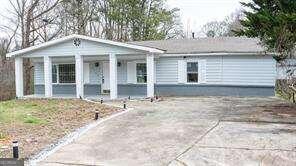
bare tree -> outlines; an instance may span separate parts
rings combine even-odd
[[[240,23],[240,18],[241,20],[244,16],[242,11],[241,10],[237,10],[230,15],[225,18],[224,20],[220,21],[213,21],[209,22],[204,25],[203,26],[201,32],[208,37],[227,36],[235,36],[235,33],[232,31],[237,31],[241,29],[242,29],[242,25]]]
[[[94,14],[95,13],[97,9],[97,5],[96,1],[90,0],[84,0],[86,1],[78,0],[63,0],[65,1],[61,1],[59,9],[60,18],[60,22],[62,26],[62,34],[65,35],[73,34],[90,35],[92,36],[92,32],[91,28],[94,26],[91,21],[93,20]]]
[[[9,22],[9,26],[1,25],[9,31],[13,31],[14,33],[10,39],[10,43],[13,38],[20,43],[20,48],[26,48],[31,46],[35,44],[39,38],[38,31],[42,28],[46,27],[50,22],[43,22],[43,24],[40,24],[44,16],[55,8],[59,4],[59,0],[52,1],[42,0],[9,0],[11,8],[9,13],[12,17],[5,17]],[[25,83],[25,94],[29,94],[32,93],[32,67],[31,63],[29,59],[25,59],[24,61]]]

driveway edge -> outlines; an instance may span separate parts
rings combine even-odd
[[[55,143],[51,144],[40,152],[29,159],[26,163],[30,166],[36,166],[38,162],[42,161],[50,155],[54,153],[61,148],[66,145],[72,142],[79,137],[84,134],[91,129],[92,129],[97,126],[104,122],[112,119],[119,116],[124,114],[134,109],[132,108],[130,108],[123,111],[101,119],[84,126],[77,129],[73,132],[69,134],[57,141],[57,143]]]

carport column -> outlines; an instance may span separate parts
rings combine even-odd
[[[23,97],[24,92],[23,91],[23,58],[19,57],[16,57],[15,60],[15,81],[16,93],[16,97]]]
[[[154,85],[155,79],[154,81],[155,77],[154,64],[154,55],[152,54],[148,54],[146,58],[147,75],[147,97],[154,97]]]
[[[44,56],[44,73],[45,93],[45,97],[52,97],[52,59],[48,56]]]
[[[116,99],[118,94],[117,89],[117,58],[115,54],[109,54],[110,71],[110,98],[112,99]]]
[[[83,58],[82,56],[78,54],[79,55],[75,55],[75,71],[76,75],[75,73],[76,83],[76,97],[78,98],[82,98],[84,97],[84,93],[83,76]]]

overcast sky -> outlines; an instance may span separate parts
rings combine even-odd
[[[167,0],[168,4],[170,8],[176,7],[180,8],[180,13],[182,21],[184,28],[185,32],[189,27],[189,31],[199,32],[201,27],[201,26],[210,21],[219,20],[217,21],[222,20],[236,10],[241,9],[239,1],[243,1],[245,2],[250,0]],[[9,3],[8,0],[1,0],[0,8],[0,12],[1,14],[5,14],[5,9],[9,7]]]
[[[190,31],[199,32],[202,26],[208,22],[218,20],[216,21],[221,21],[232,13],[242,8],[239,2],[248,2],[251,0],[167,0],[170,7],[175,7],[180,8],[180,13],[182,21],[184,28],[185,31],[189,30]]]

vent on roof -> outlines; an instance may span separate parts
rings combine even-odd
[[[73,41],[74,46],[76,46],[76,47],[80,46],[81,42],[82,41],[78,38],[75,38]]]

